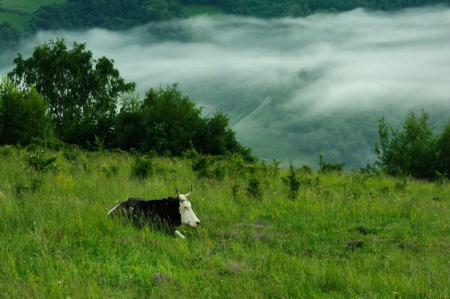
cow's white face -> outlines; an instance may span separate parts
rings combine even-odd
[[[188,225],[192,227],[196,227],[200,225],[200,220],[199,220],[194,212],[191,207],[191,203],[188,201],[184,195],[180,194],[179,196],[180,202],[180,206],[179,208],[181,216],[181,224],[183,224]]]

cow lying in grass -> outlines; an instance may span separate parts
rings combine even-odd
[[[186,238],[174,227],[182,225],[188,225],[192,227],[197,227],[201,223],[192,209],[191,204],[186,198],[192,193],[193,189],[192,186],[190,192],[186,194],[182,194],[175,188],[177,192],[177,197],[175,198],[170,197],[166,199],[154,200],[147,200],[139,198],[129,198],[125,201],[117,205],[108,212],[109,216],[123,215],[133,221],[136,225],[141,226],[147,223],[151,224],[153,227],[175,233],[175,235],[183,239]]]

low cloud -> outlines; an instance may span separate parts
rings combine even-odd
[[[431,104],[448,106],[450,99],[450,10],[444,6],[419,9],[411,9],[393,13],[369,12],[360,9],[340,14],[322,14],[296,19],[291,18],[263,20],[252,18],[229,16],[200,16],[188,19],[148,25],[123,32],[113,32],[97,29],[80,32],[41,32],[20,51],[27,58],[34,47],[47,41],[51,38],[64,38],[69,45],[73,41],[86,44],[96,57],[103,56],[114,59],[115,65],[126,80],[136,82],[141,96],[151,87],[165,86],[178,81],[180,89],[207,111],[213,111],[218,108],[230,113],[231,120],[238,130],[238,136],[244,144],[251,146],[259,144],[247,135],[241,121],[255,111],[248,111],[248,115],[240,115],[236,109],[242,102],[256,100],[255,110],[264,102],[264,98],[279,102],[279,107],[292,113],[298,110],[298,115],[327,115],[336,111],[366,111],[377,110],[387,105],[408,108]],[[273,153],[273,157],[286,158],[290,155],[272,144],[260,151]],[[246,126],[259,127],[262,133],[266,127],[265,120],[256,117],[247,119]],[[1,69],[5,72],[12,69],[12,65],[4,65]],[[283,135],[280,123],[278,134]]]

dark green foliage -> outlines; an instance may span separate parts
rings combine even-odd
[[[255,159],[251,154],[251,150],[242,146],[236,139],[235,132],[228,127],[228,117],[220,111],[216,112],[211,118],[201,116],[201,108],[180,92],[176,83],[164,89],[160,87],[156,89],[152,88],[146,93],[146,97],[141,103],[134,97],[126,98],[117,119],[117,142],[119,147],[126,150],[134,148],[142,152],[153,151],[160,155],[181,156],[187,149],[193,149],[197,152],[204,155],[223,155],[236,152],[244,156],[246,160],[251,161]]]
[[[219,181],[223,181],[225,178],[228,172],[224,162],[222,161],[221,157],[207,156],[198,154],[192,158],[191,156],[192,162],[192,170],[196,173],[199,178],[206,178],[213,179]]]
[[[0,51],[3,50],[3,51],[8,50],[14,51],[18,48],[23,34],[18,28],[11,24],[7,22],[3,22],[0,26]]]
[[[112,176],[118,175],[117,174],[119,170],[118,166],[111,165],[109,166],[102,166],[101,170],[104,175],[108,178]]]
[[[374,150],[378,157],[375,165],[392,175],[410,175],[416,178],[423,179],[434,179],[436,175],[436,171],[440,171],[439,164],[440,159],[438,147],[438,139],[434,137],[432,129],[428,123],[429,116],[423,109],[419,117],[412,111],[407,115],[402,130],[391,128],[391,133],[389,134],[388,126],[384,118],[380,119],[379,124],[379,132],[380,142],[376,144]],[[441,150],[446,150],[444,146]]]
[[[63,150],[62,153],[63,157],[68,161],[72,163],[76,162],[79,159],[80,153],[78,149],[74,147],[70,146],[66,146]]]
[[[321,154],[319,154],[319,171],[323,173],[336,172],[341,172],[345,164],[346,163],[334,163],[324,162],[323,159],[323,155]]]
[[[297,176],[296,171],[292,163],[292,161],[290,161],[289,171],[288,175],[286,179],[286,183],[288,184],[289,188],[289,195],[291,199],[296,199],[298,191],[300,190],[301,183]]]
[[[3,156],[11,156],[13,152],[13,147],[9,145],[4,145],[6,146],[0,147],[0,155]]]
[[[27,182],[18,182],[13,185],[14,189],[16,198],[21,199],[22,199],[25,193],[35,193],[40,190],[41,187],[42,189],[43,182],[42,178],[39,176],[34,176]]]
[[[115,30],[122,30],[155,21],[167,20],[176,17],[181,17],[183,8],[177,1],[155,0],[148,0],[144,1],[136,0],[129,0],[125,1],[119,0],[94,0],[90,1],[78,0],[73,0],[60,5],[47,5],[40,7],[33,18],[32,22],[37,28],[44,29],[79,29],[97,27],[105,28]]]
[[[208,156],[199,155],[193,159],[192,164],[192,170],[200,177],[210,177],[211,175],[211,170],[213,162],[212,157]]]
[[[16,88],[10,80],[3,78],[0,84],[0,144],[20,144],[26,146],[30,144],[35,139],[44,139],[51,136],[50,118],[47,114],[47,104],[43,99],[36,91],[33,87],[22,91]]]
[[[143,180],[153,175],[154,169],[153,165],[153,161],[149,158],[138,156],[137,156],[134,161],[131,167],[131,177]]]
[[[154,152],[160,155],[179,156],[188,149],[193,148],[198,152],[205,155],[223,155],[236,152],[244,157],[248,162],[257,159],[251,155],[251,149],[242,146],[236,139],[235,132],[228,127],[229,119],[222,111],[218,111],[210,118],[201,116],[202,109],[179,91],[176,83],[166,88],[149,89],[143,101],[139,101],[134,93],[135,83],[125,83],[113,65],[113,61],[103,57],[94,61],[91,51],[85,51],[85,44],[74,43],[73,48],[68,50],[63,39],[49,42],[35,48],[31,58],[24,60],[20,53],[14,61],[16,68],[8,74],[9,79],[2,84],[0,107],[1,114],[0,133],[0,144],[29,144],[32,138],[46,138],[50,129],[49,120],[51,116],[57,138],[63,142],[77,145],[101,152],[105,150],[118,147],[125,150],[135,149],[143,153]],[[121,105],[120,112],[116,114],[119,101]]]
[[[444,131],[437,141],[438,162],[438,168],[441,175],[446,176],[444,177],[450,178],[450,123],[445,127]]]
[[[68,50],[64,40],[56,40],[52,40],[35,48],[32,57],[24,60],[20,53],[14,60],[15,68],[8,75],[14,84],[24,90],[28,89],[30,85],[34,85],[37,91],[48,103],[51,116],[54,124],[57,137],[66,142],[84,146],[87,141],[94,142],[96,135],[109,140],[113,139],[117,104],[118,99],[125,93],[134,91],[135,83],[126,83],[120,76],[118,70],[114,69],[112,61],[103,56],[97,60],[92,59],[92,52],[86,50],[86,45],[74,42],[72,49]]]
[[[240,0],[211,1],[205,0],[188,1],[184,0],[148,0],[144,1],[132,0],[125,1],[119,0],[109,0],[106,4],[105,0],[93,0],[89,1],[79,0],[72,0],[60,5],[44,5],[34,15],[32,21],[34,27],[45,30],[52,29],[77,29],[98,27],[116,30],[121,30],[152,22],[182,17],[188,5],[208,5],[229,14],[248,15],[267,18],[292,16],[296,17],[309,15],[313,13],[348,11],[359,7],[377,10],[394,10],[404,8],[442,3],[442,0],[404,1],[381,1],[377,0],[357,1],[323,1],[301,0],[296,1],[286,0],[271,1],[261,0],[244,1]]]
[[[141,149],[146,152],[153,150],[160,154],[169,154],[178,156],[191,147],[191,143],[200,125],[201,119],[201,109],[196,107],[195,103],[191,101],[188,97],[182,95],[178,89],[177,84],[173,84],[165,89],[161,88],[155,89],[152,88],[148,91],[140,109],[143,117],[143,123],[145,135],[141,145]]]
[[[263,193],[262,189],[261,182],[257,177],[251,177],[248,182],[248,184],[246,188],[247,194],[249,197],[260,198],[261,198]]]
[[[46,172],[55,168],[54,162],[57,160],[57,157],[46,157],[44,150],[39,152],[32,153],[28,153],[26,157],[25,156],[25,161],[28,166],[39,172]]]

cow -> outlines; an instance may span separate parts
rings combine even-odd
[[[113,217],[119,215],[124,215],[136,225],[141,226],[147,223],[151,224],[154,227],[168,232],[172,232],[181,239],[186,238],[174,227],[182,225],[188,225],[192,227],[199,227],[200,221],[192,209],[191,204],[187,199],[187,198],[193,191],[192,185],[188,194],[181,194],[176,187],[175,189],[177,193],[176,199],[172,197],[156,200],[147,200],[140,198],[129,198],[115,206],[108,212],[108,216]]]

